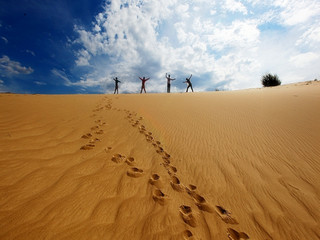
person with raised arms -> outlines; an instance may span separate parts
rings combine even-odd
[[[192,92],[193,92],[193,89],[192,84],[190,80],[192,76],[192,73],[189,78],[187,78],[185,79],[187,80],[182,83],[187,83],[188,85],[186,91],[187,93],[189,88],[191,88]]]
[[[139,76],[139,78],[142,82],[142,84],[140,93],[141,95],[143,89],[146,94],[145,83],[145,82],[149,80],[151,78],[144,78],[146,77],[140,78]]]

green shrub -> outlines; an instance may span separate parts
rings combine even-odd
[[[276,86],[281,85],[281,81],[280,81],[278,76],[277,75],[273,75],[269,73],[264,75],[263,74],[261,81],[263,86],[266,87]]]

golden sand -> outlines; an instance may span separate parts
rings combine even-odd
[[[320,238],[320,82],[308,82],[270,88],[223,92],[159,94],[103,95],[32,95],[0,94],[0,239],[211,239],[250,239],[263,240],[270,239],[311,240]]]

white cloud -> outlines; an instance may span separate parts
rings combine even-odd
[[[306,66],[311,64],[312,62],[319,61],[319,55],[312,52],[309,52],[305,53],[299,54],[295,56],[293,56],[288,60],[291,62],[295,65],[295,67],[301,68],[302,67],[306,67]]]
[[[280,13],[280,18],[281,16],[282,21],[285,25],[289,25],[291,26],[304,23],[314,17],[319,16],[320,12],[320,2],[316,0],[306,0],[302,1],[298,0],[290,0],[292,1],[284,0],[275,0],[274,5],[283,9]]]
[[[51,72],[52,74],[61,79],[64,81],[65,85],[70,86],[72,85],[72,83],[67,76],[65,72],[57,69],[52,69]]]
[[[75,51],[77,67],[89,66],[87,73],[79,77],[80,81],[72,83],[65,80],[66,84],[77,86],[103,86],[109,89],[108,92],[113,92],[113,84],[112,77],[118,76],[122,82],[120,86],[120,91],[131,92],[138,92],[140,88],[139,76],[152,77],[147,84],[147,91],[164,92],[166,87],[164,73],[169,72],[174,76],[182,80],[189,74],[193,73],[195,81],[195,89],[211,89],[216,87],[234,89],[260,86],[260,76],[269,70],[286,78],[283,82],[295,81],[294,76],[300,79],[305,73],[305,78],[316,72],[315,62],[320,53],[319,47],[320,31],[319,24],[318,3],[314,1],[294,1],[296,7],[292,6],[289,1],[271,0],[262,1],[250,0],[243,1],[227,0],[222,4],[218,1],[203,0],[199,1],[161,1],[155,0],[145,1],[137,0],[127,1],[115,0],[105,6],[104,11],[97,15],[91,29],[85,29],[80,26],[75,26],[75,31],[80,35],[75,42],[82,49]],[[173,83],[172,89],[183,91],[185,87],[180,80]],[[274,31],[264,30],[260,27],[264,24],[270,26]],[[297,13],[298,19],[291,18]],[[281,26],[282,30],[277,30],[276,26]],[[303,13],[303,17],[298,17]],[[297,63],[300,67],[296,68]]]
[[[223,8],[228,11],[233,12],[238,12],[242,13],[246,15],[248,13],[246,8],[240,1],[232,0],[225,0],[225,2],[223,4]]]
[[[83,49],[82,49],[75,54],[79,57],[78,58],[76,61],[77,66],[86,66],[90,65],[89,62],[89,61],[91,57],[91,56],[88,52],[87,50]]]
[[[83,77],[78,81],[75,82],[71,81],[67,74],[66,74],[64,70],[53,69],[52,68],[51,73],[59,79],[63,80],[65,86],[75,86],[84,88],[84,89],[88,87],[94,87],[103,86],[107,83],[106,78],[99,78],[101,79],[93,78],[89,75]]]
[[[306,30],[299,38],[296,43],[297,46],[305,46],[310,47],[314,49],[319,49],[320,45],[320,21],[318,21],[313,24],[314,25],[309,25],[308,29],[306,29]]]
[[[0,59],[0,73],[4,75],[13,75],[26,74],[30,74],[34,71],[31,67],[27,67],[21,66],[21,64],[20,62],[12,61],[8,56],[4,55]]]
[[[38,81],[34,81],[34,83],[40,86],[48,85],[46,84],[48,83]]]
[[[210,45],[214,48],[218,50],[223,50],[224,48],[233,47],[242,48],[246,46],[251,48],[259,43],[260,32],[258,29],[257,22],[250,20],[245,21],[241,21],[235,20],[232,24],[228,26],[221,24],[216,24],[212,30],[213,34],[209,36]]]

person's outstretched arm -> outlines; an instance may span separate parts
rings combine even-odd
[[[144,80],[140,77],[139,78],[140,80]]]
[[[189,78],[189,81],[191,79],[192,75],[192,73]]]
[[[147,78],[146,81],[150,79],[151,78]]]

